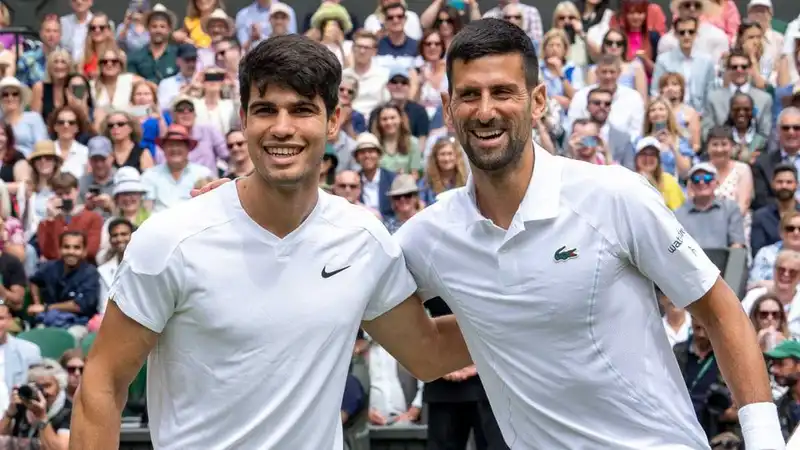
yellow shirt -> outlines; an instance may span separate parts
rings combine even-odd
[[[685,196],[678,182],[675,177],[666,173],[662,173],[662,180],[659,187],[659,190],[664,198],[666,205],[673,211],[679,208],[685,202]]]
[[[200,18],[192,18],[186,17],[184,20],[184,27],[197,48],[208,48],[211,43],[211,37],[203,31]]]

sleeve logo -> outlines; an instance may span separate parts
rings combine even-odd
[[[672,242],[668,249],[670,254],[675,253],[682,245],[687,234],[685,229],[681,228],[678,232],[677,236],[675,238]]]

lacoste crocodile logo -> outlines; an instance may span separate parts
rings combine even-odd
[[[563,246],[557,250],[554,255],[554,260],[557,262],[563,262],[568,260],[573,259],[578,257],[577,249],[575,248],[566,251],[567,246]]]

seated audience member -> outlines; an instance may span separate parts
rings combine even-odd
[[[245,176],[249,174],[254,170],[254,166],[248,152],[246,139],[243,132],[239,130],[232,130],[226,134],[226,144],[229,151],[228,171],[223,177],[233,179]]]
[[[748,291],[741,304],[746,313],[750,314],[757,299],[769,293],[781,302],[787,313],[787,321],[791,334],[800,337],[800,296],[798,296],[798,283],[800,283],[800,253],[790,250],[783,250],[778,256],[775,266],[773,280],[764,286],[759,286]],[[799,305],[793,309],[792,305]]]
[[[86,334],[86,324],[97,312],[100,281],[97,269],[86,261],[86,235],[77,231],[65,231],[59,237],[61,259],[49,262],[41,266],[37,272],[30,278],[32,302],[27,311],[30,316],[34,317],[36,324],[66,329],[79,340]]]
[[[603,88],[598,87],[588,92],[587,107],[587,111],[590,119],[597,124],[600,130],[599,135],[608,148],[613,161],[623,166],[633,170],[635,166],[635,149],[632,141],[632,137],[629,133],[613,124],[608,121],[614,96],[612,92]]]
[[[777,138],[774,151],[768,151],[760,154],[752,165],[752,169],[755,192],[752,207],[756,210],[768,204],[775,199],[775,193],[772,189],[771,182],[775,169],[778,165],[785,164],[795,165],[800,147],[800,108],[794,107],[788,107],[782,111],[777,120],[777,126],[774,134]]]
[[[152,197],[154,203],[152,212],[158,212],[166,209],[180,202],[190,198],[190,193],[197,181],[206,177],[213,177],[212,171],[206,166],[189,161],[189,155],[198,145],[197,141],[191,137],[184,126],[172,124],[168,129],[166,135],[158,140],[158,145],[163,149],[166,161],[144,172],[141,180]]]
[[[47,201],[47,217],[38,224],[37,239],[41,257],[47,260],[55,260],[59,258],[60,235],[66,231],[80,232],[86,239],[85,245],[86,259],[93,264],[99,248],[103,222],[102,216],[96,212],[85,209],[83,204],[78,203],[78,181],[71,173],[60,173],[53,178],[52,185],[54,196]]]
[[[800,341],[786,340],[772,350],[764,353],[769,365],[769,370],[776,383],[786,388],[786,392],[777,402],[779,420],[784,438],[788,439],[800,424],[800,415],[797,411],[797,406],[800,402],[800,382],[796,381],[800,378]]]
[[[781,219],[786,213],[800,211],[800,205],[794,197],[798,186],[797,169],[791,164],[780,164],[775,167],[772,177],[771,187],[775,195],[775,201],[760,208],[753,213],[751,237],[751,249],[754,256],[758,254],[759,250],[781,240],[781,232],[780,225]]]
[[[779,240],[773,244],[762,247],[755,256],[750,271],[748,281],[748,287],[751,288],[758,286],[768,286],[770,283],[763,283],[773,280],[772,276],[778,253],[783,250],[791,250],[800,252],[800,212],[792,211],[788,211],[782,217],[779,224]]]
[[[773,293],[768,292],[756,299],[749,315],[751,321],[757,334],[757,340],[762,352],[770,351],[785,340],[792,338],[791,333],[788,327],[787,314],[780,299]]]
[[[436,140],[427,159],[425,174],[419,182],[420,188],[420,198],[426,206],[436,202],[438,196],[444,192],[460,187],[465,186],[468,176],[468,167],[465,161],[464,152],[455,139],[445,137]]]
[[[411,99],[411,89],[410,72],[408,69],[397,67],[391,67],[389,73],[388,82],[386,88],[390,94],[391,103],[398,106],[405,114],[408,121],[407,125],[412,136],[418,139],[418,144],[420,149],[424,148],[426,139],[430,131],[430,119],[425,107]],[[368,129],[372,130],[376,121],[379,119],[378,114],[381,105],[376,105],[376,107],[372,110],[368,119]]]
[[[353,152],[353,157],[361,167],[361,192],[360,201],[369,208],[379,211],[384,219],[391,217],[393,213],[390,199],[386,194],[389,190],[396,174],[378,166],[384,149],[377,137],[370,133],[363,133],[358,137],[356,147]]]
[[[0,302],[0,350],[5,367],[4,373],[0,379],[0,408],[5,409],[10,405],[12,389],[26,382],[26,375],[29,368],[34,365],[41,363],[42,358],[40,348],[35,344],[15,337],[10,334],[16,326],[11,310],[5,302]]]
[[[662,320],[669,343],[673,347],[677,344],[685,342],[689,337],[691,333],[691,324],[692,322],[690,313],[684,309],[678,307],[659,289],[657,289],[657,296],[660,304],[665,312]]]
[[[350,170],[345,170],[336,175],[334,184],[332,188],[332,194],[338,196],[342,197],[352,204],[363,206],[375,214],[379,218],[383,217],[377,209],[366,206],[362,201],[362,181],[358,172]]]
[[[675,210],[681,206],[685,200],[685,196],[676,178],[670,174],[663,171],[661,160],[662,145],[655,137],[646,137],[638,141],[636,147],[636,153],[634,161],[635,171],[646,178],[653,186],[657,188],[662,195],[668,208]]]
[[[68,380],[66,389],[67,397],[71,402],[82,378],[83,369],[85,364],[85,356],[80,348],[76,348],[65,351],[59,359],[60,366],[68,373]]]
[[[711,163],[699,163],[690,169],[688,186],[689,200],[675,211],[675,215],[686,230],[698,243],[703,248],[743,248],[745,244],[745,238],[742,214],[737,203],[731,200],[714,196],[718,185],[717,170]]]
[[[68,376],[56,361],[46,358],[42,364],[31,367],[27,373],[27,384],[23,385],[26,389],[14,388],[12,396],[12,400],[0,422],[0,435],[16,438],[29,438],[28,442],[17,441],[7,448],[18,448],[23,444],[27,448],[40,448],[44,450],[66,450],[69,444],[72,403],[67,397],[66,391]],[[33,394],[30,398],[27,394]]]
[[[369,419],[371,424],[384,426],[398,424],[407,424],[418,421],[422,406],[422,393],[423,383],[418,380],[416,384],[417,388],[415,397],[409,406],[406,398],[400,377],[398,362],[383,347],[373,341],[369,351],[369,376],[371,384],[369,406]]]
[[[85,208],[99,213],[105,218],[109,218],[114,206],[111,196],[114,185],[114,158],[112,158],[112,144],[109,138],[102,136],[94,136],[87,142],[90,170],[79,178],[79,201],[84,203]]]
[[[600,136],[600,132],[598,124],[588,119],[581,118],[573,121],[572,132],[568,139],[566,147],[567,156],[575,159],[593,164],[604,165],[612,163],[609,150]]]
[[[113,281],[117,269],[124,255],[125,250],[135,229],[134,225],[128,219],[122,218],[113,218],[109,223],[107,227],[110,241],[110,250],[107,256],[107,260],[98,267],[100,282],[99,289],[98,310],[98,314],[103,315],[107,304],[111,285]]]
[[[229,154],[224,135],[219,130],[207,123],[200,123],[197,107],[201,101],[185,95],[180,95],[173,101],[172,116],[174,123],[185,128],[187,134],[196,143],[189,157],[190,162],[207,167],[213,174],[217,174],[219,162],[229,160]],[[163,155],[159,154],[156,162],[161,163]],[[156,144],[160,146],[164,152],[166,151],[157,139]],[[171,128],[168,127],[167,134]]]
[[[24,265],[17,257],[4,251],[0,251],[0,302],[7,307],[10,308],[15,315],[23,306],[25,294],[25,289],[27,285],[27,279]],[[4,235],[0,240],[4,240]]]

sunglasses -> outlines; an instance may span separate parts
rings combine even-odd
[[[386,19],[390,21],[397,21],[401,20],[405,18],[405,15],[403,14],[399,15],[392,15],[386,16]]]
[[[783,228],[784,232],[789,233],[791,233],[800,232],[800,226],[788,225]]]
[[[750,64],[737,64],[733,65],[730,65],[729,68],[731,70],[737,71],[742,70],[746,70],[750,68],[751,67]]]
[[[227,144],[228,148],[231,149],[235,148],[244,147],[246,143],[245,141],[234,141],[236,142],[231,142]]]
[[[558,20],[571,21],[577,20],[577,17],[575,16],[561,16],[563,17],[559,17]]]
[[[355,183],[351,184],[343,183],[338,183],[335,185],[337,188],[346,189],[351,189],[355,190],[360,188],[360,184]]]
[[[120,128],[127,126],[129,124],[126,122],[110,122],[109,121],[108,126],[109,129]]]
[[[453,20],[450,18],[441,18],[437,20],[438,25],[439,24],[453,24]]]
[[[410,81],[404,78],[394,78],[389,81],[389,84],[402,85],[408,85]]]
[[[89,30],[93,32],[102,31],[106,29],[107,27],[107,25],[90,25],[89,28]]]
[[[684,2],[679,5],[679,7],[690,9],[700,10],[704,7],[703,6],[702,2],[698,1],[694,2]]]
[[[794,124],[790,125],[781,125],[781,129],[784,131],[800,131],[800,124]]]
[[[428,41],[423,44],[425,45],[423,46],[432,48],[435,47],[440,47],[442,46],[442,42],[438,41]]]
[[[67,368],[66,366],[66,371],[70,373],[82,374],[84,370],[84,367],[82,366],[68,366]]]
[[[768,319],[772,318],[776,319],[780,319],[781,316],[779,311],[759,311],[758,315],[760,319]]]
[[[591,105],[596,106],[611,107],[612,103],[611,101],[591,100],[590,103]]]
[[[375,46],[367,45],[359,45],[357,44],[353,46],[358,50],[365,51],[367,51],[375,49]]]
[[[119,59],[103,59],[99,60],[99,62],[100,65],[105,65],[114,66],[120,63]]]
[[[0,97],[5,98],[16,98],[21,96],[20,92],[15,90],[6,90],[8,91],[3,91],[0,95]]]
[[[624,41],[620,40],[605,40],[604,42],[604,46],[612,47],[616,47],[620,48],[624,46]]]
[[[68,126],[72,126],[77,124],[77,120],[58,119],[56,122],[57,125]]]
[[[345,93],[351,96],[354,95],[355,91],[355,90],[350,88],[340,87],[339,90],[340,93]]]
[[[401,194],[392,196],[390,197],[394,200],[409,200],[413,198],[416,194],[410,193],[406,193],[408,194]]]
[[[194,108],[190,106],[183,106],[175,108],[175,112],[178,113],[194,113]]]
[[[692,36],[696,34],[696,30],[692,29],[688,29],[690,30],[679,30],[677,31],[680,36]]]
[[[701,184],[699,183],[707,184],[711,183],[714,179],[715,178],[713,174],[704,174],[700,175],[693,175],[691,178],[692,182],[696,184]]]

